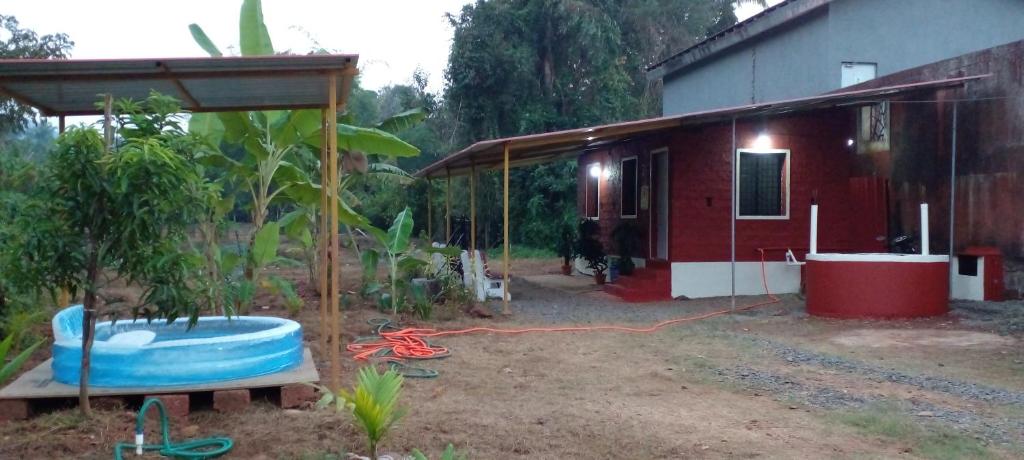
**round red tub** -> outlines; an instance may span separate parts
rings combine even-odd
[[[812,315],[837,318],[912,318],[944,315],[949,311],[949,257],[944,255],[888,254],[808,254],[806,260],[806,302],[808,313]]]

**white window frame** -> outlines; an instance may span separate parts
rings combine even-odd
[[[639,196],[640,192],[639,175],[639,160],[637,155],[634,155],[620,158],[619,164],[620,204],[620,218],[632,219],[636,219],[638,215],[640,202]],[[634,214],[631,215],[623,214],[623,208],[624,173],[623,163],[630,160],[634,160],[636,162],[636,166],[634,169]]]
[[[878,77],[878,62],[858,61],[842,61],[841,64],[840,87],[843,88],[859,84],[879,78]],[[870,66],[873,70],[874,75],[871,79],[860,82],[844,82],[843,79],[844,69],[849,68],[855,68],[861,66]]]
[[[601,161],[594,161],[589,163],[585,166],[584,175],[585,180],[584,185],[584,208],[585,216],[584,218],[592,220],[600,220],[600,200],[601,184],[603,177],[603,166],[601,166]],[[593,165],[597,165],[602,168],[602,174],[597,177],[597,196],[596,205],[597,207],[595,216],[589,216],[589,181],[592,177],[590,173],[591,168]]]
[[[760,149],[747,148],[736,150],[734,161],[736,165],[734,181],[735,185],[734,199],[735,217],[738,220],[788,220],[790,217],[790,212],[791,194],[790,194],[792,178],[791,173],[791,153],[790,149]],[[741,167],[742,169],[741,156],[742,153],[759,154],[774,154],[785,153],[784,165],[785,183],[785,202],[783,203],[785,211],[783,215],[775,216],[757,216],[741,215],[740,210]]]

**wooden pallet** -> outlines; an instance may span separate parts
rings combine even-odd
[[[286,408],[298,407],[315,398],[315,391],[309,384],[320,380],[310,349],[305,348],[302,364],[297,368],[264,376],[187,386],[131,387],[120,388],[104,387],[90,387],[90,399],[98,406],[117,406],[136,409],[146,397],[161,397],[171,416],[186,416],[190,411],[210,408],[221,411],[234,411],[244,409],[252,399],[266,399]],[[28,418],[35,414],[76,406],[79,387],[56,382],[52,376],[51,360],[47,360],[24,374],[0,391],[0,422]]]

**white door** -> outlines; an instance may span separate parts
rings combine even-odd
[[[652,153],[653,157],[654,172],[653,176],[655,182],[654,186],[656,225],[656,245],[655,258],[663,260],[668,260],[669,214],[669,172],[668,155],[666,149],[661,151]]]

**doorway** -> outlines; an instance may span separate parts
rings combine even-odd
[[[669,160],[667,147],[651,151],[652,208],[649,241],[654,242],[650,251],[651,259],[662,260],[668,260],[669,216]]]

